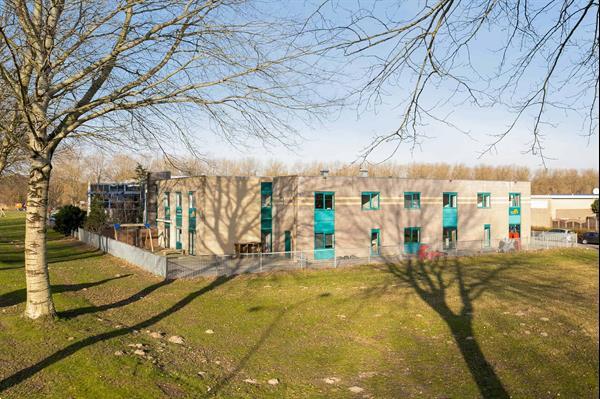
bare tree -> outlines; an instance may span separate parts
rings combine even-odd
[[[576,115],[583,125],[568,128],[588,136],[596,134],[598,127],[599,51],[599,9],[597,0],[554,0],[535,2],[528,0],[443,0],[412,2],[342,2],[331,0],[323,2],[313,17],[317,24],[316,32],[335,30],[339,42],[332,47],[343,50],[346,56],[360,58],[359,65],[368,65],[367,79],[359,92],[361,104],[377,105],[391,87],[407,96],[400,100],[400,121],[397,129],[377,136],[361,153],[364,161],[379,147],[389,150],[390,158],[404,142],[414,149],[427,137],[433,123],[446,125],[469,135],[464,122],[456,122],[451,115],[453,109],[466,103],[479,107],[495,107],[508,110],[512,116],[505,128],[490,131],[490,140],[482,150],[482,155],[495,149],[496,145],[519,126],[524,126],[531,132],[525,152],[539,156],[545,164],[544,127],[556,121],[550,113]],[[335,18],[329,16],[328,9],[334,9]]]
[[[6,173],[20,171],[24,163],[26,155],[23,146],[21,145],[24,132],[24,127],[18,118],[18,114],[15,110],[15,98],[5,86],[0,84],[0,178]]]
[[[248,139],[284,141],[298,115],[310,116],[332,103],[317,92],[326,75],[315,64],[313,37],[292,35],[299,30],[289,20],[269,18],[268,8],[258,9],[244,0],[177,0],[117,1],[5,0],[0,6],[0,80],[16,99],[17,111],[26,125],[25,144],[30,161],[25,244],[25,262],[27,289],[26,317],[35,318],[55,313],[50,291],[46,254],[46,228],[48,189],[54,152],[67,140],[106,141],[114,145],[132,148],[150,143],[163,148],[176,139],[195,149],[194,138],[184,126],[192,126],[194,121],[221,134],[229,141]]]

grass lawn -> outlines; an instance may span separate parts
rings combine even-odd
[[[31,321],[22,317],[25,297],[22,245],[23,215],[14,213],[0,220],[0,398],[26,397],[93,398],[219,397],[224,398],[462,398],[491,397],[538,398],[596,398],[598,394],[598,251],[577,249],[510,255],[495,255],[428,264],[411,263],[332,270],[284,272],[209,280],[163,281],[114,258],[52,233],[49,245],[50,270],[55,302],[60,318],[56,321]],[[183,345],[167,341],[174,334],[183,337]]]

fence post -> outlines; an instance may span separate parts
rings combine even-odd
[[[368,253],[368,260],[367,264],[370,264],[371,262],[371,249],[369,246]]]
[[[334,247],[334,259],[333,264],[334,268],[337,268],[337,257],[336,250]]]
[[[262,271],[262,252],[260,252],[259,255],[259,269],[261,273]]]

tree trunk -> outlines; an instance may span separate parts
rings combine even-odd
[[[36,156],[31,163],[28,187],[25,241],[25,264],[27,296],[25,315],[32,319],[55,316],[55,310],[51,295],[47,261],[46,227],[48,200],[48,194],[51,166],[46,157]]]

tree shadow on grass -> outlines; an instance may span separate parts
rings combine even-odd
[[[69,241],[63,245],[48,247],[48,263],[50,264],[69,261],[87,259],[102,256],[105,254],[103,251],[90,247],[85,246],[79,243]],[[2,264],[9,265],[20,264],[21,266],[15,268],[22,268],[24,264],[24,251],[23,247],[12,246],[11,250],[3,251],[2,254]],[[5,270],[9,268],[0,268],[0,270]]]
[[[132,274],[127,274],[118,277],[114,277],[92,282],[76,284],[60,284],[51,286],[51,290],[53,293],[74,292],[104,284],[105,283],[110,281],[128,277]],[[26,297],[26,289],[24,288],[0,295],[0,308],[12,306],[16,305],[25,301]]]
[[[505,264],[498,266],[476,279],[467,280],[460,261],[456,259],[449,260],[445,259],[426,262],[411,260],[402,265],[392,264],[388,265],[389,271],[402,281],[409,284],[424,302],[442,318],[449,328],[465,362],[483,398],[509,398],[509,395],[493,367],[486,358],[476,338],[473,327],[474,311],[474,301],[484,293],[489,283],[509,266]],[[447,290],[456,284],[461,300],[461,307],[459,311],[453,311],[447,303]]]
[[[131,326],[118,329],[85,338],[79,341],[73,343],[38,362],[30,366],[20,370],[0,381],[0,393],[26,380],[51,365],[66,358],[80,350],[95,344],[132,333],[135,330],[140,330],[149,327],[170,315],[180,310],[197,298],[211,291],[229,281],[235,277],[234,275],[219,277],[207,285],[200,289],[189,294],[165,310],[143,321]],[[154,285],[163,286],[173,281],[167,279],[165,282],[158,283]]]
[[[295,303],[290,306],[285,306],[281,308],[277,314],[265,329],[264,329],[256,343],[252,346],[237,364],[234,369],[217,381],[215,386],[204,397],[209,397],[217,395],[220,391],[228,385],[233,378],[237,376],[242,369],[246,366],[249,361],[260,349],[286,314],[287,314],[315,299],[314,297],[310,297]],[[253,313],[262,310],[263,308],[259,306],[254,306],[248,309],[248,312]],[[331,293],[321,293],[316,299],[330,297]]]

